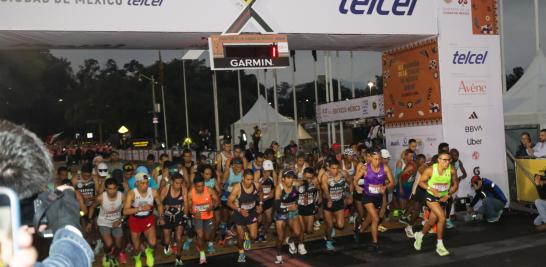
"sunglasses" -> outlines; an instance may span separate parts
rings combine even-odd
[[[106,172],[109,170],[107,169],[98,169],[99,172]]]

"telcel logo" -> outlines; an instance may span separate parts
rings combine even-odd
[[[488,51],[486,51],[483,53],[475,53],[469,50],[469,51],[465,52],[457,51],[453,54],[453,59],[452,63],[455,64],[465,65],[470,64],[482,65],[486,62]]]
[[[415,7],[418,0],[395,0],[391,7],[384,7],[385,0],[341,0],[339,8],[339,13],[344,14],[351,13],[357,15],[361,15],[365,14],[370,15],[375,12],[379,15],[385,16],[391,13],[396,16],[412,16]]]

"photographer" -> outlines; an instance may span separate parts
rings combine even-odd
[[[32,245],[32,238],[31,233],[36,230],[23,226],[17,237],[19,244],[20,250],[14,254],[10,266],[91,266],[94,256],[90,247],[82,237],[79,219],[79,205],[73,188],[65,185],[57,187],[55,192],[46,190],[48,184],[54,177],[52,161],[46,148],[40,139],[33,133],[8,121],[0,121],[0,144],[7,149],[0,149],[0,185],[13,189],[21,200],[22,215],[34,214],[32,200],[37,198],[44,204],[45,212],[39,212],[34,215],[47,219],[47,228],[53,232],[54,236],[49,252],[49,256],[42,262],[37,262],[37,251]],[[24,223],[33,220],[28,218],[22,218]],[[38,225],[41,220],[35,221]],[[40,226],[41,231],[45,226]]]
[[[535,205],[537,209],[539,214],[535,220],[534,219],[534,223],[537,228],[537,230],[542,231],[546,230],[546,176],[535,175],[535,183],[540,198],[535,200]]]
[[[503,192],[500,187],[490,180],[486,178],[482,178],[476,174],[471,180],[471,184],[474,189],[476,193],[475,196],[471,202],[468,211],[473,213],[473,207],[477,204],[480,199],[482,200],[482,205],[477,211],[478,213],[483,214],[488,223],[495,223],[499,221],[502,214],[504,210],[507,200]]]

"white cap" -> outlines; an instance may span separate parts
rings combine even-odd
[[[99,176],[104,177],[108,176],[108,168],[107,164],[104,163],[100,163],[97,167]]]
[[[263,169],[266,171],[270,171],[274,170],[273,162],[270,160],[265,160],[263,163]]]
[[[135,181],[137,182],[144,181],[149,179],[149,175],[146,173],[144,173],[140,172],[142,173],[137,173],[135,176]]]
[[[387,158],[391,158],[390,152],[389,151],[385,149],[381,149],[381,157],[385,159]]]

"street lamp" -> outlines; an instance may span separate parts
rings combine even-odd
[[[375,85],[375,82],[371,81],[368,81],[368,86],[370,90],[370,95],[372,95],[372,90]]]
[[[151,81],[152,85],[151,90],[152,88],[152,110],[153,118],[154,138],[154,144],[155,146],[158,142],[158,131],[157,127],[158,121],[156,110],[156,106],[155,99],[156,99],[155,92],[155,84],[156,84],[154,76],[149,77],[145,75],[141,74],[139,74],[138,79],[139,82],[142,82],[142,78],[146,79],[150,81]]]

